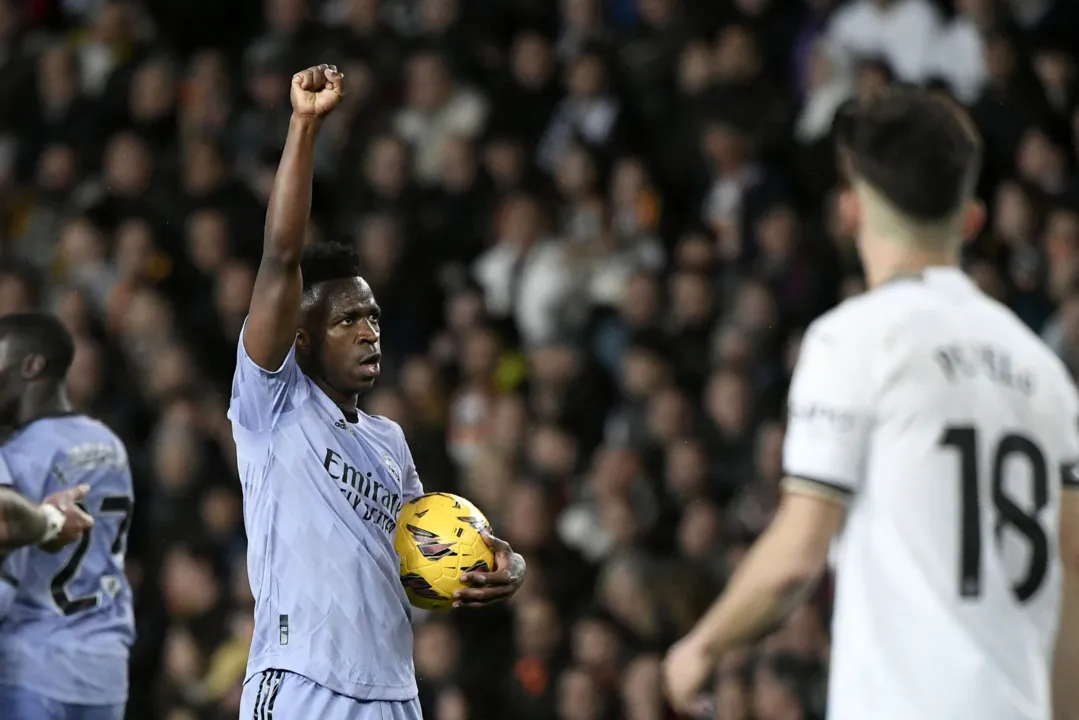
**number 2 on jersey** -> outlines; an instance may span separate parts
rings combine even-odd
[[[1025,436],[1009,433],[1002,437],[994,450],[990,477],[992,502],[996,513],[994,529],[998,542],[1005,527],[1009,527],[1019,533],[1030,546],[1030,557],[1024,577],[1012,584],[1013,593],[1020,602],[1026,602],[1036,594],[1045,579],[1048,570],[1049,548],[1047,534],[1036,517],[1048,504],[1048,477],[1046,459],[1036,444]],[[981,480],[978,465],[978,435],[975,427],[947,427],[940,440],[942,446],[956,448],[960,458],[961,506],[960,597],[977,599],[982,593],[982,551],[980,486]],[[1029,513],[1017,505],[1006,493],[1004,479],[1004,464],[1012,457],[1021,457],[1029,464],[1033,505]]]
[[[99,592],[73,598],[67,590],[67,585],[74,579],[91,547],[94,532],[98,530],[97,525],[83,534],[70,558],[60,569],[53,578],[50,584],[51,595],[58,609],[65,615],[70,615],[96,607],[100,602]],[[121,515],[121,521],[115,538],[110,548],[110,554],[115,555],[123,551],[123,544],[131,524],[133,503],[130,497],[123,495],[103,496],[98,512],[93,515]]]

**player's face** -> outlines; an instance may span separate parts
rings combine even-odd
[[[320,340],[316,345],[314,357],[319,372],[330,386],[345,394],[360,393],[372,387],[380,372],[380,310],[367,283],[361,277],[325,282],[320,313]]]

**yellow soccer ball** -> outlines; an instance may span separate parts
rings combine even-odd
[[[469,571],[489,572],[494,566],[494,556],[481,536],[480,530],[489,530],[489,523],[483,514],[468,500],[449,493],[428,493],[405,504],[400,514],[395,536],[395,547],[400,560],[400,577],[410,603],[415,607],[427,610],[447,610],[452,607],[454,592],[463,587],[459,579],[462,573]]]

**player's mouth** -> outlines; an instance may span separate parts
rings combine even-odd
[[[364,374],[371,378],[377,378],[380,374],[380,367],[381,355],[379,352],[368,357],[360,362],[360,368],[363,374]]]

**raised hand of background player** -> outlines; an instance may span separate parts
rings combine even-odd
[[[344,96],[343,75],[337,70],[336,66],[324,64],[301,71],[293,76],[291,86],[291,102],[294,114],[306,117],[319,118],[326,116],[338,105]]]
[[[523,582],[525,571],[525,562],[521,555],[514,552],[509,544],[484,531],[481,536],[493,553],[495,566],[491,572],[467,572],[462,575],[461,581],[470,587],[454,592],[454,607],[481,607],[506,600],[518,590]]]
[[[691,634],[671,647],[663,663],[663,678],[667,696],[672,707],[680,714],[695,716],[699,713],[701,698],[700,693],[705,683],[715,668],[715,662],[704,641]]]
[[[91,529],[94,524],[94,519],[80,507],[79,503],[86,499],[90,490],[90,486],[84,484],[55,493],[45,498],[42,504],[52,505],[64,513],[65,521],[60,533],[48,543],[42,544],[41,548],[49,552],[56,552],[82,536],[84,532]]]

